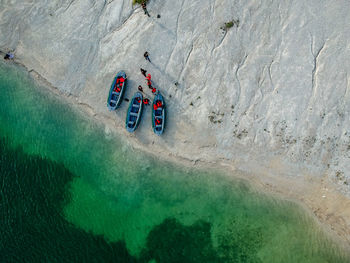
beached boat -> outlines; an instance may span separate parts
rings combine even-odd
[[[119,107],[122,101],[125,91],[127,83],[127,79],[126,74],[124,71],[119,71],[121,72],[118,72],[111,86],[107,102],[108,109],[112,111]]]
[[[158,134],[156,135],[160,135],[163,133],[165,126],[165,104],[163,96],[161,95],[159,91],[158,92],[153,100],[152,111],[152,125],[154,133]]]
[[[126,123],[126,127],[127,131],[131,132],[135,131],[135,130],[137,127],[141,118],[142,111],[143,107],[143,96],[141,92],[136,92],[130,102],[129,107],[127,112]]]

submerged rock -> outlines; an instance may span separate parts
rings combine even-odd
[[[80,102],[90,105],[97,114],[107,114],[106,100],[109,87],[116,72],[122,69],[126,71],[130,79],[129,97],[144,80],[138,69],[142,66],[151,73],[155,85],[168,98],[169,120],[166,134],[161,138],[156,138],[148,125],[141,125],[140,142],[147,145],[151,140],[157,141],[159,148],[188,159],[214,161],[225,159],[243,169],[253,170],[259,166],[272,167],[272,161],[277,159],[286,166],[292,175],[299,169],[307,168],[309,172],[317,174],[327,173],[347,191],[350,178],[350,101],[349,82],[350,60],[348,13],[350,6],[349,1],[302,1],[283,3],[279,1],[230,1],[197,0],[191,1],[151,0],[147,6],[151,17],[147,17],[139,6],[132,6],[132,0],[113,1],[73,0],[24,2],[16,0],[2,3],[0,15],[1,50],[15,49],[17,60],[44,78],[59,90],[76,96]],[[148,50],[152,63],[146,62],[142,56]]]

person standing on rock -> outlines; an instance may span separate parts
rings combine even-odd
[[[143,74],[145,78],[146,76],[146,72],[148,72],[144,69],[140,68],[140,70],[142,74],[142,76]]]
[[[152,61],[150,60],[148,52],[146,51],[144,54],[144,58],[150,62]]]
[[[141,5],[143,10],[146,16],[147,15],[149,17],[150,17],[150,13],[149,15],[146,5],[146,1],[144,1],[144,3],[143,1]]]

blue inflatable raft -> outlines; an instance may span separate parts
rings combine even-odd
[[[159,90],[155,97],[152,104],[152,124],[153,130],[155,134],[160,135],[164,132],[165,124],[165,102],[163,97],[160,93]]]
[[[112,110],[116,110],[120,105],[122,101],[125,91],[127,83],[127,77],[124,71],[120,71],[115,77],[111,86],[107,102],[108,109],[112,111]]]
[[[127,131],[131,132],[135,131],[140,121],[143,108],[143,96],[141,92],[136,92],[130,102],[126,118],[126,127]]]

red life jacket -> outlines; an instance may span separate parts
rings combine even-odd
[[[151,75],[149,73],[146,78],[148,81],[151,81]]]
[[[120,83],[123,83],[125,79],[122,77],[120,77]]]
[[[154,87],[152,90],[152,93],[155,93],[156,91],[156,89]]]
[[[157,110],[158,107],[155,103],[153,106],[154,110]]]
[[[147,105],[148,103],[149,105],[149,100],[148,99],[144,99],[143,102],[143,103]]]

